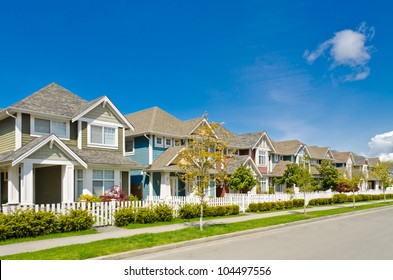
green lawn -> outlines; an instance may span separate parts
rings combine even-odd
[[[306,216],[302,214],[293,214],[260,219],[243,222],[227,224],[222,224],[210,226],[206,226],[202,233],[198,227],[192,227],[176,231],[153,234],[142,234],[124,238],[111,239],[76,245],[67,246],[50,249],[34,252],[24,253],[0,257],[3,261],[12,259],[23,260],[79,260],[97,257],[117,253],[168,244],[190,240],[223,234],[259,228],[317,218],[380,207],[387,206],[392,206],[393,202],[382,202],[374,204],[357,205],[356,208],[346,207],[328,210],[308,212]]]

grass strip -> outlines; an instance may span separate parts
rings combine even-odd
[[[208,226],[201,232],[198,227],[192,227],[185,229],[163,233],[147,234],[142,234],[124,238],[110,239],[92,242],[85,244],[72,245],[39,251],[5,256],[1,257],[2,260],[81,260],[117,253],[134,250],[169,244],[179,242],[218,235],[247,230],[311,219],[363,210],[393,205],[393,202],[360,205],[355,208],[349,207],[338,208],[329,210],[316,211],[308,212],[307,215],[299,214],[293,214],[259,219],[242,222],[227,224],[223,224]]]

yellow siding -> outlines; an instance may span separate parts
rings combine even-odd
[[[43,159],[61,161],[66,161],[71,160],[55,145],[53,145],[51,150],[49,144],[47,144],[37,151],[31,155],[30,154],[29,158],[36,159]]]
[[[30,115],[28,114],[22,114],[22,145],[25,145],[34,139],[31,135],[30,137],[31,130],[30,125]]]
[[[120,122],[106,105],[104,109],[102,106],[102,104],[101,104],[95,108],[88,113],[83,117],[87,118],[102,121],[114,123],[120,123]]]
[[[8,117],[0,122],[0,153],[2,152],[13,151],[15,148],[15,119],[11,117]]]

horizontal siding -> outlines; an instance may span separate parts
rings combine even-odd
[[[117,149],[98,148],[96,147],[88,147],[88,137],[87,132],[88,134],[87,124],[86,122],[82,122],[82,149],[93,150],[106,151],[110,152],[114,152],[119,153],[119,152],[123,153],[123,142],[122,137],[123,133],[122,129],[119,128],[118,131],[118,138],[119,136],[118,143],[119,145]]]
[[[134,140],[134,147],[135,151],[134,155],[129,156],[129,158],[136,162],[140,163],[140,164],[145,166],[149,164],[149,141],[146,137],[142,136],[140,137],[136,137]]]
[[[22,145],[25,145],[30,142],[35,138],[30,135],[31,134],[30,119],[30,115],[28,114],[22,114]]]
[[[101,105],[99,105],[84,116],[86,118],[102,121],[114,123],[120,123],[120,122],[106,105],[104,109]]]
[[[8,117],[0,122],[0,153],[2,152],[13,151],[15,148],[15,119],[11,117]]]
[[[77,146],[78,128],[78,122],[74,122],[73,124],[70,120],[70,140],[66,140],[62,141],[67,145]]]
[[[71,160],[55,145],[52,146],[52,150],[49,145],[49,143],[41,148],[36,152],[29,156],[29,158],[36,159],[43,159],[61,161],[66,161]]]

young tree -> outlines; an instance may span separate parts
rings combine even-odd
[[[338,184],[339,180],[339,173],[336,167],[334,167],[331,161],[324,160],[318,167],[317,165],[317,170],[320,172],[321,178],[319,181],[319,184],[322,190],[326,191],[330,189],[334,189]]]
[[[340,176],[339,181],[338,189],[336,190],[340,190],[340,187],[342,192],[352,192],[353,204],[354,209],[356,200],[355,197],[355,192],[359,191],[359,186],[361,183],[365,178],[365,177],[362,171],[357,171],[352,168],[351,173],[349,174],[345,174],[345,173]]]
[[[392,162],[381,162],[380,164],[373,167],[372,170],[372,175],[379,179],[382,184],[382,186],[384,197],[384,201],[386,201],[386,189],[392,185],[393,183],[393,179],[391,176],[390,172],[390,168],[392,164]]]
[[[236,191],[246,192],[251,190],[253,187],[259,183],[252,173],[250,168],[246,168],[245,166],[241,165],[240,165],[232,175],[228,178],[227,182],[230,188]]]
[[[291,186],[296,185],[299,189],[299,191],[303,193],[304,199],[304,214],[306,214],[306,193],[314,190],[314,187],[312,185],[312,176],[310,172],[309,163],[309,158],[304,159],[300,160],[299,164],[294,163],[288,164],[286,170],[281,178],[274,181],[279,184],[286,183]]]
[[[215,124],[208,125],[204,124],[195,131],[188,141],[188,145],[182,149],[179,153],[181,159],[178,165],[180,169],[179,177],[192,188],[193,193],[199,197],[200,205],[200,230],[203,231],[203,209],[205,201],[206,191],[211,185],[212,181],[224,182],[227,176],[226,172],[226,168],[228,161],[225,151],[228,149],[228,145],[222,138],[218,138],[214,131],[217,125]]]

